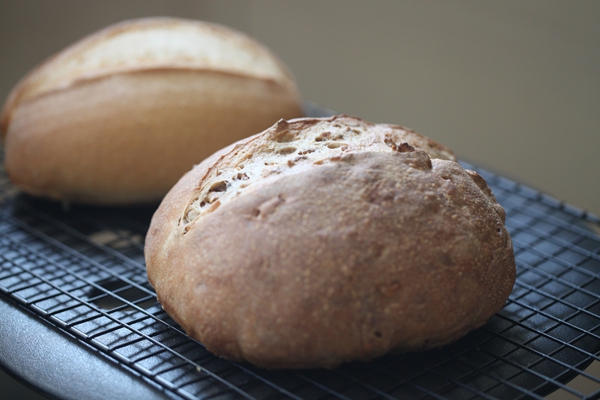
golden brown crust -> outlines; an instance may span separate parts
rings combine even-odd
[[[278,119],[302,116],[301,104],[295,82],[283,64],[264,47],[244,35],[214,24],[169,18],[150,18],[123,22],[103,30],[80,41],[45,62],[25,77],[14,89],[4,106],[0,128],[5,137],[6,168],[12,181],[23,190],[32,194],[70,201],[104,204],[125,204],[160,200],[172,185],[196,163],[226,145],[264,129]]]
[[[235,360],[245,360],[266,368],[333,367],[348,360],[368,360],[394,349],[417,350],[440,346],[454,340],[486,322],[506,301],[515,279],[515,265],[511,242],[493,198],[457,162],[431,157],[414,142],[406,142],[413,150],[399,151],[379,144],[342,153],[331,151],[329,161],[303,167],[294,172],[260,177],[231,197],[220,197],[221,205],[186,222],[186,209],[204,185],[213,184],[210,171],[244,157],[244,150],[266,145],[262,140],[276,137],[278,126],[219,153],[187,174],[168,194],[153,218],[145,248],[149,278],[165,310],[190,334],[218,355]],[[353,120],[349,117],[289,121],[287,129],[311,126],[313,138],[320,132]],[[256,170],[244,165],[252,175]]]

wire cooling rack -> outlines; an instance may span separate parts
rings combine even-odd
[[[154,207],[136,208],[107,208],[76,206],[65,209],[58,204],[19,195],[0,170],[0,297],[74,339],[74,344],[93,348],[98,356],[107,356],[126,374],[153,385],[172,398],[197,399],[247,398],[266,399],[377,399],[381,398],[418,399],[503,399],[540,398],[559,389],[570,398],[600,398],[600,379],[585,372],[587,366],[600,356],[600,221],[595,217],[507,179],[465,164],[484,177],[507,212],[507,226],[513,238],[518,271],[516,285],[505,307],[484,326],[455,343],[438,350],[401,355],[387,355],[368,363],[349,363],[332,370],[268,371],[218,358],[207,352],[201,344],[189,338],[163,311],[146,279],[143,254],[143,241]],[[591,388],[585,393],[565,385],[576,376],[587,380]]]

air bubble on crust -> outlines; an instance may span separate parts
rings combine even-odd
[[[274,142],[275,141],[279,143],[287,143],[295,140],[295,135],[289,131],[285,130],[287,131],[277,132],[273,135]]]
[[[394,150],[400,152],[412,152],[416,151],[415,148],[408,143],[406,142],[402,142],[402,143],[394,148],[394,146],[392,146],[392,150]]]
[[[327,146],[328,148],[333,149],[345,146],[347,147],[348,145],[346,143],[338,142],[332,142],[334,143],[329,143]]]
[[[386,134],[384,139],[384,143],[394,151],[397,151],[402,153],[409,152],[413,152],[417,150],[411,145],[407,142],[402,142],[399,144],[396,143],[392,137],[391,134]]]
[[[205,204],[203,205],[209,205],[213,203],[218,198],[221,196],[222,192],[208,192],[206,196],[204,197],[202,202],[200,202]]]
[[[186,219],[191,220],[192,220],[199,216],[201,211],[195,208],[193,208],[189,210],[186,216]]]
[[[280,119],[274,127],[274,130],[270,137],[276,142],[281,143],[285,143],[290,142],[296,139],[296,135],[289,130],[290,123],[284,119]]]
[[[227,181],[219,181],[214,183],[213,183],[209,189],[209,192],[223,192],[227,190],[227,185],[228,187]]]
[[[283,155],[287,155],[296,152],[297,148],[296,147],[288,146],[278,150],[277,153]]]
[[[326,131],[317,136],[315,139],[316,142],[320,142],[328,140],[331,136],[331,132],[327,131]]]
[[[250,179],[250,178],[247,173],[243,172],[239,172],[233,176],[232,179],[233,180],[246,180]]]
[[[221,204],[218,200],[227,190],[229,186],[229,181],[219,181],[212,184],[205,195],[198,197],[190,203],[184,215],[183,221],[185,225],[197,218],[202,214],[206,212],[212,212]]]
[[[384,143],[389,147],[391,147],[395,145],[395,143],[392,137],[391,138],[391,134],[386,134],[384,138]]]

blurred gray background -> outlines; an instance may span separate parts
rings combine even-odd
[[[82,37],[115,22],[136,17],[165,15],[215,21],[245,32],[267,45],[288,65],[296,77],[304,98],[336,111],[361,117],[371,121],[404,125],[450,146],[460,158],[527,185],[595,214],[600,215],[600,1],[540,0],[383,1],[349,0],[298,1],[288,0],[189,0],[69,1],[0,0],[0,98],[4,98],[22,76],[42,60]],[[8,381],[0,379],[0,398],[6,393]]]

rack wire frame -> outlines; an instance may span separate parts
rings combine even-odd
[[[251,398],[256,399],[433,399],[538,399],[558,389],[573,398],[600,399],[600,379],[584,371],[589,364],[600,359],[600,219],[513,181],[464,163],[465,167],[476,170],[484,177],[507,212],[507,226],[513,240],[517,265],[517,282],[504,308],[485,325],[455,343],[438,350],[400,355],[390,354],[368,363],[349,363],[335,369],[269,371],[215,357],[196,341],[188,337],[161,308],[146,278],[143,254],[143,241],[154,207],[104,208],[74,206],[65,211],[60,205],[19,194],[0,170],[0,295],[36,314],[81,342],[112,358],[126,371],[153,383],[171,396],[187,399]],[[585,393],[566,385],[576,376],[587,379],[593,388]]]

